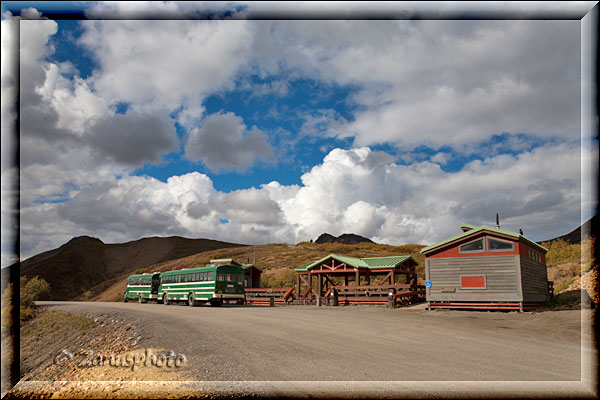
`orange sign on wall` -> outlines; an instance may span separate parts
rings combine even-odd
[[[461,289],[486,289],[486,280],[485,275],[479,275],[477,276],[461,276],[460,279],[461,285]]]

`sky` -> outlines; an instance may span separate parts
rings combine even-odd
[[[2,138],[16,124],[15,97],[20,96],[19,170],[2,165],[3,197],[9,193],[10,173],[20,177],[20,259],[60,246],[75,236],[88,235],[112,244],[152,236],[207,238],[245,244],[294,243],[316,239],[322,233],[355,233],[385,244],[430,244],[457,234],[461,223],[494,225],[497,212],[503,229],[521,230],[534,241],[566,234],[592,216],[595,198],[582,180],[597,157],[597,137],[582,133],[581,21],[574,19],[506,19],[294,20],[246,19],[252,12],[281,7],[257,3],[66,3],[50,6],[34,2],[2,2]],[[10,39],[20,37],[20,93],[10,69]],[[2,267],[14,261],[16,256],[3,244]],[[61,18],[73,10],[79,19],[53,19],[54,6],[62,10]],[[590,9],[589,1],[576,5],[558,4],[560,10]],[[9,234],[7,205],[3,201],[3,237]],[[127,19],[145,12],[165,16],[161,19]],[[303,3],[296,6],[318,13],[322,11]],[[349,4],[329,5],[341,13]]]

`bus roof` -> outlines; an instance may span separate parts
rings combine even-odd
[[[132,278],[141,277],[145,277],[152,276],[157,274],[161,274],[158,272],[154,272],[150,273],[136,274],[128,276],[128,279]]]
[[[171,275],[184,273],[207,272],[211,271],[215,271],[224,267],[230,267],[238,269],[243,272],[243,268],[241,266],[228,264],[224,264],[222,265],[216,265],[205,267],[196,267],[185,269],[166,271],[160,274],[163,275]]]

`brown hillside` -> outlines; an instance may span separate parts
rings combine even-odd
[[[325,256],[332,253],[360,257],[370,257],[400,255],[410,255],[420,264],[417,268],[420,280],[424,278],[423,270],[424,258],[420,253],[420,249],[425,246],[412,244],[400,246],[392,246],[379,244],[365,243],[354,245],[347,245],[335,243],[322,244],[302,242],[297,245],[277,244],[237,247],[207,251],[176,260],[159,263],[143,268],[138,272],[151,272],[156,271],[161,272],[170,270],[188,268],[198,266],[203,266],[212,259],[227,258],[233,258],[241,262],[253,262],[263,270],[263,279],[280,273],[286,270],[292,270],[297,267]],[[121,300],[126,286],[127,273],[111,280],[110,284],[95,288],[95,292],[102,292],[92,299],[99,301],[114,301]]]
[[[241,245],[206,239],[190,239],[179,237],[153,237],[120,244],[105,244],[99,239],[85,236],[75,238],[58,248],[39,254],[20,263],[20,275],[29,277],[38,276],[44,279],[50,284],[52,300],[70,300],[78,298],[88,298],[98,293],[99,289],[108,287],[114,278],[153,264],[184,257],[204,251]]]

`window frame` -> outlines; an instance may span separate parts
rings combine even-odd
[[[485,253],[486,251],[486,242],[485,237],[481,237],[471,241],[461,244],[458,246],[459,254],[468,254]],[[482,249],[474,250],[462,250],[462,247],[475,242],[482,240]]]
[[[486,248],[487,252],[514,252],[515,250],[515,243],[511,241],[490,236],[486,236]],[[499,242],[508,243],[511,245],[511,249],[490,249],[490,245],[489,242],[490,240],[494,240]]]

